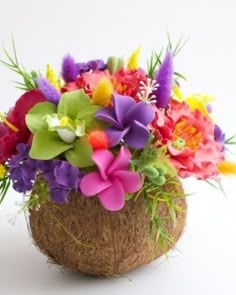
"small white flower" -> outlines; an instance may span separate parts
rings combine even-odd
[[[140,91],[138,94],[138,98],[143,101],[147,103],[155,103],[156,101],[156,97],[153,93],[159,86],[159,84],[155,81],[157,80],[153,80],[149,78],[148,78],[146,83],[143,81],[140,82]]]

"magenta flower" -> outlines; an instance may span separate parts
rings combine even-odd
[[[131,147],[136,149],[140,149],[144,147],[148,140],[149,136],[149,131],[147,127],[148,124],[151,123],[155,116],[154,110],[152,106],[142,101],[137,103],[134,99],[128,96],[124,96],[116,94],[113,97],[113,108],[103,108],[99,110],[96,114],[96,118],[100,120],[105,121],[111,125],[105,131],[107,135],[109,142],[109,146],[113,147],[120,143],[122,139],[123,141]]]
[[[89,197],[97,195],[103,206],[108,210],[113,211],[117,211],[123,208],[125,201],[125,193],[135,193],[140,189],[142,185],[141,180],[139,174],[135,172],[129,171],[129,164],[131,157],[131,155],[128,149],[122,146],[116,158],[110,151],[103,149],[94,151],[92,157],[93,160],[96,164],[98,166],[99,172],[92,172],[88,174],[83,177],[80,183],[80,187],[81,191],[84,196]]]

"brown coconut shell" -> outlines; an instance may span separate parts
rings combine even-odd
[[[144,197],[140,197],[136,200],[127,201],[124,208],[120,211],[116,212],[111,212],[104,209],[96,197],[86,198],[75,193],[71,193],[69,203],[60,205],[48,201],[41,206],[39,210],[31,210],[29,219],[32,237],[38,248],[50,258],[50,260],[62,266],[66,269],[73,271],[96,275],[111,276],[126,272],[150,262],[163,254],[164,248],[155,243],[155,232],[151,238],[149,233],[150,219],[150,215],[147,211]],[[174,202],[183,209],[177,212],[177,216],[175,226],[171,218],[165,220],[165,229],[172,238],[174,242],[168,242],[166,250],[172,248],[181,235],[185,224],[186,214],[186,202],[185,198],[175,197]],[[157,213],[159,217],[164,217],[169,216],[169,212],[165,202],[160,202],[157,209]],[[180,183],[177,185],[170,185],[165,187],[166,191],[176,192],[184,194]],[[35,191],[39,194],[39,186],[36,182]]]

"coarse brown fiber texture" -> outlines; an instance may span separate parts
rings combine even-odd
[[[48,256],[50,260],[64,267],[64,269],[96,275],[107,276],[112,276],[127,272],[133,269],[146,264],[163,255],[163,249],[155,241],[155,231],[150,238],[149,230],[150,220],[150,213],[147,212],[144,197],[139,197],[136,201],[132,200],[126,202],[125,206],[120,212],[110,212],[103,208],[99,201],[96,197],[86,198],[75,193],[71,193],[69,203],[60,205],[48,201],[41,206],[39,210],[31,210],[29,216],[31,232],[34,242],[41,251]],[[177,213],[177,218],[175,226],[171,218],[167,218],[164,225],[167,232],[172,238],[174,242],[169,242],[167,246],[168,249],[172,248],[181,235],[185,224],[186,216],[186,202],[185,198],[175,197],[174,202],[183,209]],[[159,202],[157,209],[157,213],[159,217],[164,217],[169,216],[169,212],[165,202]],[[184,194],[180,183],[176,185],[165,186],[165,190]],[[38,184],[36,182],[35,189],[36,193],[41,193],[37,189]]]

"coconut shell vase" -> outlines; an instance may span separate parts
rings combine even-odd
[[[25,91],[6,115],[1,114],[0,133],[0,203],[5,198],[8,188],[12,185],[14,190],[25,195],[23,205],[29,212],[29,221],[32,238],[38,249],[48,256],[49,260],[68,270],[95,275],[110,276],[121,274],[146,264],[165,254],[175,246],[183,231],[186,220],[186,195],[182,186],[182,179],[191,176],[200,180],[219,181],[219,174],[235,174],[236,165],[225,160],[225,144],[230,143],[230,139],[225,142],[225,135],[212,119],[209,105],[213,99],[209,96],[199,94],[186,97],[182,94],[179,81],[183,76],[174,69],[174,58],[182,45],[179,41],[176,47],[168,45],[165,53],[153,54],[149,61],[147,70],[142,69],[139,64],[140,47],[134,51],[127,60],[113,56],[104,61],[100,59],[84,62],[78,61],[68,54],[62,61],[61,73],[57,74],[49,64],[46,68],[45,75],[35,71],[29,73],[18,65],[14,43],[12,55],[6,51],[6,60],[2,63],[13,70],[15,66],[23,79],[19,86]]]

